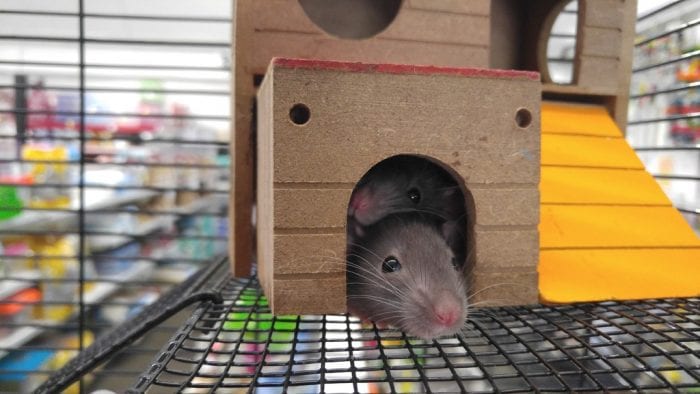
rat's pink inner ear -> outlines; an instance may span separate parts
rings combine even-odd
[[[452,196],[457,190],[456,186],[455,188],[448,188],[443,190],[442,193],[443,196],[446,197]]]
[[[352,197],[350,202],[350,206],[353,211],[363,211],[368,208],[370,200],[368,193],[365,189],[360,189],[355,192]]]

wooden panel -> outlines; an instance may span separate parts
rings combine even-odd
[[[275,235],[274,240],[274,266],[275,274],[309,273],[313,274],[322,273],[345,273],[346,233],[342,232],[337,234],[291,234]]]
[[[583,55],[599,56],[617,58],[620,54],[622,36],[622,32],[618,29],[591,27],[586,27],[584,30],[584,34],[579,37],[579,39],[583,40],[582,51]]]
[[[275,277],[274,286],[275,292],[270,305],[276,315],[283,314],[332,314],[345,313],[346,309],[346,298],[345,273],[332,275],[308,275],[302,278],[286,277]]]
[[[247,5],[250,10],[249,14],[251,19],[249,23],[253,31],[264,31],[293,32],[309,34],[324,34],[322,30],[307,16],[303,9],[297,1],[285,0],[276,0],[254,1],[248,1]],[[280,12],[283,12],[284,17],[281,17]],[[246,0],[241,1],[246,3]]]
[[[350,197],[351,189],[285,189],[275,188],[274,197],[274,217],[275,229],[291,228],[296,229],[326,229],[333,228],[344,229],[346,224],[346,212]],[[477,225],[537,225],[539,221],[539,192],[535,185],[529,188],[506,188],[491,187],[487,189],[470,188],[475,204]],[[270,215],[270,211],[266,211],[266,215]]]
[[[582,100],[600,101],[606,99],[602,96],[614,96],[619,93],[618,87],[600,86],[563,85],[549,82],[543,82],[543,93],[555,95],[562,97],[568,97],[572,102]]]
[[[631,76],[634,42],[636,34],[635,29],[637,4],[637,0],[626,0],[624,6],[622,25],[621,29],[622,33],[620,51],[618,55],[619,61],[619,72],[618,76],[619,82],[619,87],[617,95],[608,102],[607,106],[613,117],[616,123],[621,130],[626,130],[629,101],[630,82]]]
[[[488,0],[476,0],[468,2],[448,1],[440,2],[436,11],[403,7],[392,24],[377,37],[363,40],[339,40],[322,33],[308,20],[297,0],[236,0],[233,9],[233,44],[232,113],[233,123],[231,140],[232,164],[232,179],[229,216],[230,220],[230,236],[229,249],[234,274],[238,276],[249,275],[254,240],[251,219],[254,194],[252,138],[252,113],[255,91],[252,80],[255,74],[263,74],[272,57],[331,59],[384,63],[429,64],[448,66],[468,66],[489,67],[489,41]],[[458,6],[460,2],[483,16],[444,12],[444,8]],[[418,1],[417,7],[428,8],[436,4]],[[275,31],[261,32],[259,26],[274,26]],[[458,45],[454,42],[466,42],[474,45]],[[450,42],[425,42],[443,39]],[[289,28],[296,33],[285,32],[284,28]]]
[[[383,62],[389,61],[400,64],[433,64],[439,62],[434,59],[439,59],[440,65],[451,66],[488,67],[489,52],[486,47],[415,41],[392,40],[388,39],[365,41],[344,41],[340,46],[337,39],[324,36],[314,36],[313,40],[307,34],[301,33],[273,32],[262,31],[251,33],[256,50],[247,55],[246,67],[249,73],[263,74],[272,57],[319,58],[346,61]]]
[[[254,1],[252,6],[255,17],[253,24],[256,32],[279,32],[304,33],[306,43],[313,43],[322,38],[328,38],[334,40],[337,47],[355,43],[362,45],[374,40],[394,40],[436,43],[444,43],[470,45],[484,47],[489,46],[489,16],[466,13],[436,12],[428,8],[420,9],[405,7],[401,9],[392,23],[384,30],[370,39],[360,40],[338,38],[328,34],[308,18],[303,9],[296,0],[266,0],[264,1]],[[284,10],[284,17],[280,17],[280,10]]]
[[[269,298],[273,294],[274,252],[273,242],[274,226],[274,217],[270,213],[274,210],[273,180],[273,125],[272,110],[273,102],[271,80],[265,79],[260,87],[258,94],[257,135],[257,176],[256,185],[257,189],[256,198],[256,232],[257,276],[265,293]],[[234,276],[247,276],[251,274],[249,265],[252,259],[246,260],[240,260],[241,254],[246,251],[240,243],[236,249],[238,260],[233,262],[234,266]],[[244,229],[240,228],[235,232],[238,243]],[[241,208],[236,214],[247,211]],[[246,232],[245,237],[251,238]]]
[[[584,9],[585,26],[613,28],[621,29],[624,20],[625,4],[625,0],[582,0],[578,5]]]
[[[489,20],[488,16],[460,14],[439,12],[421,11],[410,9],[402,9],[392,24],[385,30],[376,36],[379,39],[411,40],[428,42],[473,45],[488,48],[490,37]]]
[[[620,138],[591,137],[583,136],[565,135],[543,134],[542,139],[542,165],[594,167],[622,168],[631,169],[643,169],[643,165],[637,156],[624,139]]]
[[[586,135],[597,136],[622,137],[622,134],[610,117],[605,108],[600,106],[568,104],[548,101],[542,103],[542,133],[556,133]]]
[[[481,273],[475,274],[472,282],[474,287],[478,289],[482,289],[469,298],[469,304],[479,307],[499,306],[508,305],[521,305],[534,304],[539,301],[538,292],[538,273],[534,272],[524,271],[520,272],[516,269],[513,269],[508,272],[496,273]]]
[[[589,248],[612,247],[616,248],[637,247],[649,247],[700,246],[700,241],[679,213],[672,207],[605,206],[592,206],[542,205],[541,210],[541,220],[539,229],[541,234],[540,245],[541,249],[554,248]]]
[[[491,228],[475,227],[476,235],[476,259],[477,263],[474,269],[474,273],[503,273],[515,268],[534,271],[531,261],[538,261],[538,232],[535,226],[521,230],[507,229],[489,229]]]
[[[229,213],[229,253],[232,266],[232,273],[236,276],[240,277],[252,275],[253,246],[252,207],[255,196],[254,191],[253,169],[255,165],[251,137],[252,114],[255,91],[252,77],[245,68],[245,54],[252,52],[250,36],[252,16],[250,12],[250,1],[235,1],[233,13],[235,21],[233,26],[236,55],[232,57],[235,62],[232,72],[231,87],[233,92],[231,104],[232,122],[232,130],[230,143],[231,161],[231,179]]]
[[[597,87],[605,87],[614,88],[619,87],[620,67],[619,59],[608,57],[601,57],[582,55],[577,59],[580,65],[577,77],[577,84],[586,86]]]
[[[320,296],[311,288],[300,296],[280,297],[280,283],[336,275],[340,266],[327,264],[345,253],[344,237],[347,206],[352,186],[376,163],[395,154],[412,153],[434,159],[444,165],[468,186],[476,205],[477,266],[475,273],[499,274],[518,272],[535,277],[538,257],[539,143],[539,80],[535,74],[509,71],[473,70],[393,65],[382,65],[277,59],[265,79],[273,88],[272,95],[259,95],[260,106],[267,109],[272,101],[272,114],[265,112],[264,131],[271,118],[273,134],[263,137],[259,152],[273,159],[272,202],[268,208],[257,206],[261,216],[272,216],[274,225],[274,313],[290,313],[296,308],[310,314],[324,308],[326,300],[314,301],[320,297],[338,298],[339,294]],[[301,126],[290,121],[290,109],[300,102],[310,109],[310,120]],[[523,127],[518,125],[516,114],[522,107],[530,111],[531,122]],[[523,297],[508,300],[509,304],[523,302]],[[286,312],[277,309],[283,298]]]
[[[527,60],[520,59],[530,52],[530,44],[526,38],[527,32],[523,33],[524,27],[523,7],[521,3],[509,0],[492,0],[491,5],[490,31],[491,36],[490,41],[490,60],[489,67],[499,69],[528,69]],[[548,72],[548,68],[540,69],[543,79]]]
[[[295,190],[275,188],[274,197],[274,206],[275,228],[327,228],[334,227],[344,229],[346,224],[346,214],[352,189],[307,189]]]
[[[545,302],[564,303],[586,300],[593,301],[615,299],[632,299],[700,296],[700,247],[691,249],[617,249],[595,250],[542,250],[539,268],[541,297]]]
[[[404,7],[424,10],[429,11],[437,11],[459,13],[488,16],[490,13],[490,0],[470,0],[466,1],[462,0],[442,0],[438,1],[430,0],[404,0]]]
[[[535,188],[514,189],[510,188],[496,188],[487,189],[471,188],[470,190],[474,199],[476,211],[476,225],[494,225],[498,226],[523,225],[537,225],[539,222],[539,191]]]
[[[539,151],[539,81],[463,77],[443,75],[435,76],[278,69],[274,71],[283,75],[274,85],[276,99],[274,113],[276,125],[275,136],[275,182],[356,182],[370,167],[386,157],[401,153],[412,153],[428,155],[450,166],[469,183],[538,183]],[[301,128],[288,122],[289,110],[297,102],[305,103],[311,110],[311,121]],[[519,108],[530,109],[533,123],[525,130],[516,126],[515,115]]]
[[[658,205],[672,205],[663,191],[650,175],[645,170],[627,170],[560,167],[542,167],[541,172],[541,182],[540,187],[542,204],[555,203],[578,204],[612,204],[623,205],[627,204]]]

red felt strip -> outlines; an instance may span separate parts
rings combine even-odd
[[[372,64],[356,62],[348,62],[321,60],[298,59],[286,58],[273,58],[272,63],[275,67],[290,68],[294,68],[341,71],[350,72],[369,73],[374,72],[378,73],[399,74],[440,75],[450,75],[474,77],[518,79],[526,79],[540,81],[540,76],[538,72],[528,71],[473,68],[444,67],[436,66],[396,64]]]

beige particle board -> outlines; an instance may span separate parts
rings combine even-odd
[[[345,227],[346,217],[345,213],[352,190],[294,189],[285,189],[283,184],[276,184],[274,202],[275,210],[273,214],[276,228],[300,228],[332,231],[336,229]],[[531,184],[510,185],[466,184],[475,202],[477,225],[495,226],[508,225],[537,225],[539,218],[539,213],[537,209],[539,201],[539,193],[536,182]]]
[[[407,8],[410,8],[424,10],[435,12],[436,11],[486,16],[490,15],[491,7],[491,0],[441,0],[437,1],[433,0],[403,0]]]
[[[489,45],[490,29],[489,14],[490,2],[486,0],[408,1],[404,2],[392,22],[375,36],[360,40],[339,38],[325,32],[308,17],[298,0],[237,0],[234,5],[233,44],[232,112],[233,117],[231,145],[233,182],[231,190],[230,231],[231,237],[229,243],[233,274],[237,276],[250,275],[254,239],[251,220],[254,197],[254,177],[253,148],[251,136],[252,115],[256,89],[254,82],[257,76],[263,75],[272,57],[285,57],[382,63],[397,63],[465,67],[487,67],[489,60]]]
[[[537,225],[531,226],[500,226],[496,227],[484,226],[475,226],[476,262],[473,272],[507,272],[512,269],[533,270],[537,265],[532,263],[538,259],[539,249],[533,249],[533,247],[539,248],[539,235]],[[476,287],[474,291],[480,291]]]
[[[620,63],[618,58],[603,57],[582,55],[579,58],[580,67],[578,75],[578,83],[582,85],[602,89],[614,89],[618,84],[618,76],[620,73]]]
[[[621,30],[623,26],[626,9],[626,3],[629,4],[631,0],[580,0],[580,7],[585,11],[585,19],[584,24],[587,26],[596,27],[615,28]]]
[[[469,300],[469,305],[473,305],[480,308],[485,307],[533,304],[537,302],[538,298],[537,286],[538,282],[538,274],[528,271],[520,271],[512,269],[507,272],[495,273],[476,273],[472,280],[475,287],[482,289],[479,293],[475,293]]]
[[[311,19],[297,0],[266,0],[253,2],[245,5],[250,7],[250,14],[254,16],[251,25],[255,31],[302,33],[308,36],[307,41],[325,36],[336,39],[336,45],[344,46],[344,42],[367,42],[375,40],[394,40],[462,44],[481,46],[488,46],[489,22],[489,13],[484,8],[484,0],[472,1],[457,0],[461,4],[449,4],[443,1],[422,3],[417,7],[412,7],[410,2],[402,5],[394,19],[375,36],[368,39],[352,40],[343,39],[326,32]],[[462,12],[445,12],[451,8],[460,8]],[[284,18],[279,14],[280,10],[284,10]],[[459,5],[462,7],[451,7],[454,5]]]
[[[339,261],[344,261],[347,205],[354,185],[372,166],[391,156],[410,153],[436,161],[453,173],[474,199],[475,215],[474,235],[477,240],[475,272],[491,274],[513,270],[535,276],[538,251],[540,134],[539,129],[540,82],[537,74],[511,71],[318,61],[294,59],[274,59],[270,66],[258,95],[258,201],[258,264],[264,274],[259,277],[276,313],[298,312],[309,313],[345,312],[345,299],[315,299],[310,290],[303,290],[304,295],[292,299],[286,289],[283,297],[280,283],[291,286],[291,278],[297,281],[311,277],[322,283],[318,295],[338,285]],[[308,109],[308,117],[301,122],[290,114],[300,107]],[[537,302],[536,297],[525,299],[518,297],[505,303]]]
[[[269,298],[270,306],[274,314],[310,314],[337,313],[345,310],[345,299],[346,295],[345,280],[345,273],[337,273],[333,274],[305,275],[289,275],[274,279],[275,294]]]
[[[582,49],[582,55],[587,56],[595,56],[613,58],[618,59],[620,55],[620,51],[622,38],[622,30],[616,29],[593,27],[586,27],[585,32],[581,38],[585,42]]]
[[[360,41],[344,41],[342,46],[338,46],[338,39],[328,36],[320,36],[313,40],[312,44],[308,42],[308,36],[302,33],[261,31],[253,33],[256,50],[250,53],[251,63],[247,67],[249,71],[242,78],[242,82],[251,83],[254,74],[264,74],[267,62],[273,57],[291,57],[312,59],[316,58],[349,61],[379,62],[388,61],[397,63],[427,65],[436,64],[444,66],[477,66],[482,67],[488,65],[488,49],[484,46],[479,46],[410,40],[382,40]]]

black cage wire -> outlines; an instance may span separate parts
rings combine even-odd
[[[166,293],[226,250],[229,158],[230,3],[219,1],[200,1],[195,8],[187,2],[161,2],[81,0],[38,1],[0,0],[0,392],[29,392],[80,351]],[[137,378],[160,348],[149,341],[128,347],[100,371],[95,371],[66,392],[91,391],[93,387],[124,387]],[[150,334],[157,343],[166,340],[182,321],[182,317],[156,327]]]
[[[70,299],[4,300],[1,305],[44,307],[67,305],[75,308],[60,322],[39,319],[33,310],[21,320],[0,322],[0,391],[28,390],[42,383],[39,392],[112,388],[119,392],[190,392],[464,392],[599,391],[700,392],[700,298],[593,303],[570,305],[485,308],[472,313],[462,335],[429,342],[406,337],[402,332],[363,325],[354,318],[343,315],[305,316],[273,316],[255,278],[229,278],[227,260],[210,258],[225,246],[225,229],[213,233],[197,232],[182,224],[200,216],[224,221],[226,172],[218,169],[226,164],[159,156],[156,160],[101,161],[89,153],[90,141],[124,142],[130,147],[153,146],[167,149],[214,147],[219,157],[228,155],[226,140],[174,132],[180,121],[227,122],[229,114],[191,113],[171,111],[111,112],[100,109],[91,112],[88,94],[159,93],[164,95],[221,96],[228,100],[230,20],[222,15],[193,12],[191,8],[151,9],[134,1],[127,10],[114,11],[105,2],[69,0],[51,10],[32,8],[21,2],[0,1],[0,17],[71,19],[76,30],[64,37],[1,31],[0,40],[21,48],[30,43],[76,46],[73,62],[13,55],[1,51],[2,91],[12,104],[0,112],[16,120],[17,134],[0,134],[0,140],[74,142],[81,154],[70,159],[25,158],[17,145],[15,158],[2,156],[0,163],[74,165],[84,174],[92,164],[183,171],[217,171],[216,182],[210,185],[183,185],[178,182],[104,187],[81,176],[68,185],[50,178],[40,185],[0,182],[21,190],[74,186],[79,189],[77,205],[68,208],[22,207],[21,215],[38,213],[32,227],[10,226],[15,218],[0,223],[0,237],[77,235],[79,247],[71,254],[32,253],[31,259],[4,251],[2,262],[10,268],[31,260],[36,266],[45,258],[77,260],[80,268],[75,275],[60,280],[42,272],[28,278],[6,268],[0,291],[12,285],[44,291],[47,283],[71,284],[76,289]],[[660,74],[678,75],[698,60],[698,50],[689,43],[700,22],[694,18],[641,36],[634,53],[648,52],[669,40],[678,51],[657,53],[635,62],[631,107],[663,96],[674,97],[676,103],[695,100],[697,81],[666,81],[646,89],[634,84],[639,78],[657,79]],[[657,152],[691,152],[700,156],[695,140],[672,131],[692,129],[699,112],[680,104],[684,112],[646,118],[631,113],[628,137],[642,155]],[[153,263],[148,272],[135,270],[132,276],[92,274],[90,264],[103,255],[90,248],[99,237],[122,237],[143,245],[166,240],[213,241],[217,246],[195,255],[159,253],[145,247],[137,254],[118,255],[125,267],[136,267],[140,261]],[[185,57],[144,58],[139,63],[87,55],[103,46],[161,51],[167,48],[217,56],[221,64],[194,65]],[[176,218],[173,225],[128,233],[88,226],[89,217],[96,214],[126,214]],[[173,121],[152,133],[131,134],[90,128],[87,118],[124,117]],[[50,377],[51,371],[61,367],[57,362],[44,369],[12,368],[3,363],[9,359],[31,359],[34,353],[67,351],[71,354],[87,349]],[[78,110],[60,111],[32,108],[26,101],[37,90],[73,93],[78,99]],[[74,116],[73,124],[61,133],[33,129],[31,115]],[[125,33],[110,36],[90,29],[105,21],[142,24],[137,40]],[[143,302],[110,299],[130,288],[158,288],[159,300],[143,308]],[[148,69],[168,83],[135,87],[106,81],[125,81],[129,73]],[[166,293],[175,280],[156,273],[185,263],[201,269]],[[101,321],[98,307],[133,307],[125,324]],[[72,85],[46,80],[42,87],[36,84],[43,70],[70,69],[75,80]],[[96,188],[121,191],[116,201],[88,204],[85,194]],[[176,37],[158,36],[158,23],[176,23],[191,26]],[[162,206],[162,195],[197,193],[193,203]],[[698,201],[673,201],[692,223],[697,223]],[[197,26],[208,32],[212,23],[225,27],[220,43],[194,33]],[[650,169],[660,179],[698,183],[698,173],[663,174]],[[649,20],[694,2],[676,1],[642,19]],[[637,134],[646,133],[672,135],[671,139],[635,140]],[[7,343],[19,330],[31,331],[22,342]],[[100,282],[111,286],[94,296],[91,290]],[[568,53],[550,60],[568,65]],[[59,340],[68,335],[79,337],[73,343]],[[94,73],[113,71],[101,81]],[[562,33],[558,39],[572,41],[572,34]],[[118,378],[108,385],[104,377]],[[9,385],[24,378],[20,386]],[[3,206],[5,212],[18,208]]]
[[[347,393],[352,392],[494,392],[637,390],[700,388],[700,299],[590,304],[556,307],[536,306],[532,307],[490,308],[488,312],[470,320],[463,335],[429,342],[407,338],[402,332],[361,325],[355,318],[343,316],[272,316],[257,283],[250,279],[229,279],[219,288],[225,300],[223,304],[204,303],[167,345],[150,370],[141,377],[130,392],[180,391],[195,392],[212,390],[234,392],[238,389],[262,393],[293,392]]]
[[[591,303],[559,306],[530,306],[489,308],[474,312],[461,335],[430,341],[410,338],[400,331],[363,324],[356,318],[343,315],[274,316],[255,278],[229,278],[228,261],[223,259],[203,270],[188,284],[185,294],[179,289],[157,305],[157,309],[165,310],[192,296],[210,299],[201,303],[127,392],[131,393],[202,392],[308,393],[447,392],[593,392],[608,391],[691,392],[700,390],[700,298]],[[106,341],[99,341],[43,385],[38,392],[47,392],[64,387],[113,351],[115,345],[136,330],[146,329],[138,318],[131,323],[121,326]]]

